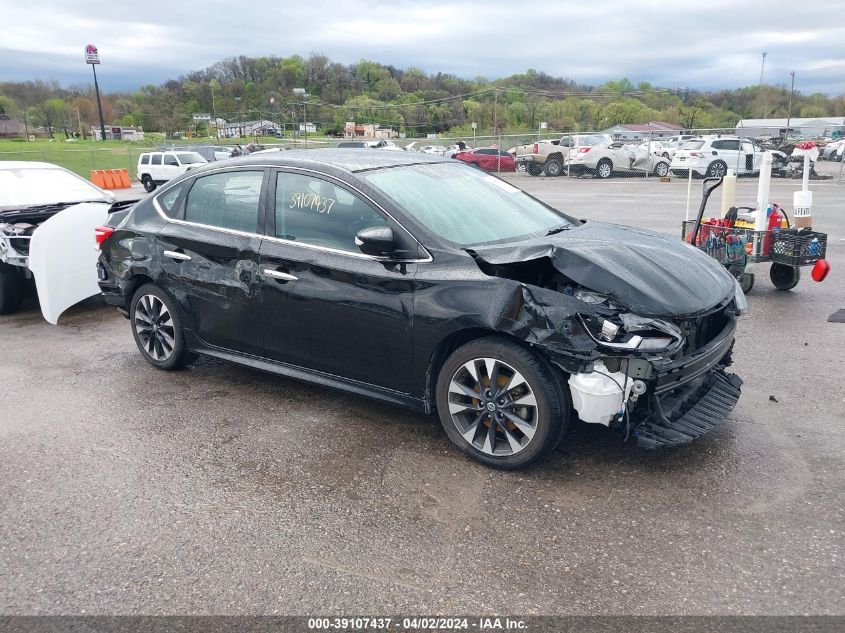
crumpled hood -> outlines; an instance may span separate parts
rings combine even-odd
[[[549,236],[503,245],[477,247],[472,249],[480,259],[492,265],[503,265],[548,257],[555,268],[574,282],[596,292],[610,296],[633,311],[644,316],[681,316],[697,313],[715,307],[735,292],[735,281],[725,268],[707,255],[677,238],[672,238],[647,230],[591,221],[580,226]]]

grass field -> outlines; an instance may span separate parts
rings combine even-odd
[[[160,135],[147,134],[147,139],[143,142],[113,141],[100,142],[91,140],[70,142],[59,140],[38,140],[30,142],[14,140],[0,140],[0,161],[7,160],[42,161],[59,165],[89,179],[91,169],[129,169],[131,179],[134,176],[139,154],[157,147],[175,145],[233,145],[237,143],[244,145],[254,139],[210,139],[204,138],[167,141]],[[302,140],[284,139],[269,137],[256,139],[258,143],[268,145],[280,145],[290,148],[301,144]],[[328,140],[321,137],[309,138],[309,144],[322,145],[327,142],[336,143],[337,139]]]

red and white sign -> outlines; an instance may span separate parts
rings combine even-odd
[[[92,44],[88,44],[85,49],[85,59],[87,64],[100,64],[99,55],[97,47]]]

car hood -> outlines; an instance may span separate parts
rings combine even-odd
[[[548,258],[555,269],[577,284],[611,297],[634,312],[646,316],[677,317],[703,312],[720,304],[735,293],[735,281],[724,267],[698,249],[675,238],[670,238],[648,230],[590,221],[577,227],[552,235],[508,244],[477,247],[472,250],[479,259],[491,265],[502,265]]]

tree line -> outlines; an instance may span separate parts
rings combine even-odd
[[[182,135],[196,126],[192,114],[203,113],[231,122],[266,118],[287,127],[307,119],[327,134],[342,134],[346,121],[381,124],[413,136],[449,131],[459,134],[471,134],[470,124],[475,121],[478,133],[516,133],[534,130],[544,120],[552,130],[581,132],[603,129],[618,124],[664,121],[690,128],[733,128],[740,118],[786,117],[791,106],[788,87],[768,85],[710,92],[659,88],[645,82],[634,84],[627,78],[592,87],[534,70],[494,80],[485,78],[463,79],[448,73],[428,73],[413,67],[404,70],[365,59],[349,65],[334,62],[318,52],[307,57],[231,57],[158,85],[146,85],[133,92],[108,92],[101,96],[106,125],[140,126],[147,130]],[[0,116],[23,120],[54,135],[90,134],[90,126],[99,124],[93,85],[82,84],[63,86],[54,81],[0,82]],[[792,117],[845,116],[845,95],[832,97],[819,93],[806,95],[796,92],[791,100]]]

